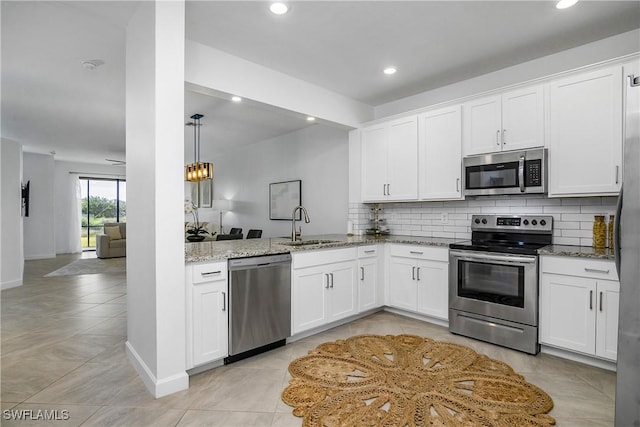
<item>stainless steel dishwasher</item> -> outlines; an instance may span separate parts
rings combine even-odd
[[[229,356],[224,360],[226,364],[287,344],[285,339],[291,335],[291,254],[280,254],[267,256],[233,259],[229,259]]]

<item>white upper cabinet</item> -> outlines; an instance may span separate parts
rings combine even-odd
[[[362,198],[364,202],[417,200],[418,194],[418,143],[417,116],[414,115],[363,128],[362,132]]]
[[[464,155],[472,155],[544,146],[544,91],[541,85],[514,90],[503,94],[470,101],[463,105],[464,123],[463,141]]]
[[[419,198],[425,200],[451,200],[462,199],[462,132],[461,105],[426,112],[418,116],[419,153]]]
[[[620,190],[622,176],[622,85],[623,79],[620,65],[599,70],[579,74],[553,81],[549,85],[548,121],[549,153],[549,196],[596,195],[614,195]]]

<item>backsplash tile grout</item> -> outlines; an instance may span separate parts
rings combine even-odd
[[[460,201],[428,202],[381,203],[380,218],[385,219],[385,224],[392,234],[428,237],[442,237],[460,239],[471,239],[471,217],[475,214],[503,214],[507,215],[524,214],[551,215],[554,219],[553,244],[592,246],[592,227],[595,214],[606,215],[606,220],[615,213],[617,197],[549,198],[536,195],[519,195],[473,198]],[[354,233],[360,234],[370,227],[369,221],[373,204],[349,203],[348,220],[352,222]],[[447,223],[442,222],[443,216],[447,217]]]

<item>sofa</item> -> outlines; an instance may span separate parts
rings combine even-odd
[[[126,223],[104,223],[104,233],[96,235],[96,253],[98,258],[103,258],[126,257]]]

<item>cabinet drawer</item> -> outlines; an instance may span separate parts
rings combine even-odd
[[[192,266],[192,284],[215,281],[220,280],[227,280],[227,262],[218,262],[216,263],[212,263],[196,264]]]
[[[362,246],[358,247],[358,258],[361,258],[374,257],[378,255],[378,246],[376,245],[369,245],[367,246]]]
[[[390,246],[390,255],[393,256],[406,257],[448,262],[449,253],[448,248],[413,245],[402,245],[394,244]]]
[[[559,256],[541,256],[541,271],[544,273],[551,273],[565,275],[578,276],[599,279],[618,280],[618,276],[616,270],[614,261],[606,260],[600,260]]]
[[[350,247],[352,248],[336,249],[316,250],[298,253],[292,253],[292,268],[295,269],[345,261],[355,260],[357,256],[357,247]]]

